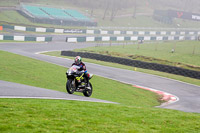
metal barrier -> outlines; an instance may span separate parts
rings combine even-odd
[[[116,63],[124,65],[133,66],[131,67],[136,67],[153,70],[174,74],[183,76],[198,79],[200,79],[200,71],[197,71],[185,69],[177,67],[166,65],[158,64],[154,63],[150,63],[136,60],[127,59],[118,57],[114,57],[110,56],[97,54],[93,53],[81,52],[65,51],[61,51],[61,55],[66,56],[73,56],[71,57],[80,56],[86,58],[88,58],[103,61],[109,62]]]

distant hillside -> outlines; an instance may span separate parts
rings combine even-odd
[[[109,27],[158,27],[175,28],[184,28],[193,27],[195,28],[200,27],[200,22],[196,22],[185,20],[175,19],[172,24],[164,24],[156,21],[152,19],[153,11],[156,9],[160,9],[164,10],[171,9],[181,10],[199,13],[200,8],[200,1],[190,0],[190,2],[186,1],[184,2],[181,0],[150,0],[152,1],[146,0],[95,0],[97,1],[91,0],[57,0],[59,1],[51,0],[0,0],[0,6],[18,6],[19,2],[24,3],[44,5],[52,7],[66,8],[78,10],[87,15],[93,18],[98,22],[98,26]],[[12,15],[5,15],[9,12],[1,11],[0,14],[1,21],[6,21],[5,16],[9,16],[9,22],[13,22],[15,23],[19,21],[12,20]]]

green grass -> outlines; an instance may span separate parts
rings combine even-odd
[[[17,23],[30,24],[30,21],[24,17],[19,14],[18,12],[14,11],[2,11],[1,10],[0,15],[1,20],[0,21],[11,22],[12,23],[13,22]]]
[[[200,132],[200,115],[193,113],[188,113],[177,111],[155,108],[138,107],[119,105],[85,102],[72,101],[56,100],[49,100],[17,99],[0,99],[0,133],[13,132],[25,132],[64,132],[91,133],[98,132],[102,133],[113,132],[113,133],[120,132],[126,133],[127,132],[135,133],[139,132],[146,133],[155,133],[159,132],[168,133],[187,132],[196,133]]]
[[[131,86],[97,76],[94,76],[91,81],[93,85],[94,89],[92,97],[117,102],[121,104],[109,104],[85,102],[58,100],[47,100],[25,99],[0,99],[0,132],[44,132],[103,132],[167,132],[189,132],[198,133],[200,130],[200,115],[196,113],[187,113],[179,111],[156,108],[152,107],[160,104],[156,95],[151,92],[135,88]],[[0,51],[0,80],[15,82],[50,89],[66,92],[65,87],[66,78],[65,76],[66,68],[26,57],[2,51]]]
[[[18,0],[1,0],[0,5],[1,6],[16,6],[18,4]]]
[[[67,28],[65,29],[70,28],[67,26],[55,25],[48,24],[34,23],[28,20],[28,19],[21,15],[16,11],[10,10],[11,11],[4,10],[6,11],[1,11],[0,14],[0,24],[7,24],[11,23],[11,25],[17,24],[19,25],[23,25],[23,26],[27,25],[31,27],[31,26],[35,26],[40,27],[38,26],[53,28]],[[71,28],[80,29],[85,29],[85,27],[69,27]]]
[[[19,83],[38,87],[50,89],[59,91],[66,92],[65,85],[67,80],[66,77],[65,73],[67,69],[67,68],[44,62],[17,55],[8,53],[6,52],[0,51],[0,60],[1,58],[0,65],[1,66],[0,73],[0,80],[2,80]],[[116,81],[114,81],[104,78],[95,75],[91,81],[92,85],[93,83],[94,91],[92,97],[107,100],[124,104],[128,105],[139,106],[141,105],[146,106],[153,106],[160,105],[158,101],[159,97],[153,93],[143,90],[135,88],[130,85],[123,84]],[[80,93],[75,93],[78,94],[83,95]],[[112,97],[109,96],[112,95]]]

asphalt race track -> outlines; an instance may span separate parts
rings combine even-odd
[[[81,101],[98,102],[107,103],[111,103],[118,104],[114,102],[104,101],[106,100],[101,100],[93,98],[90,98],[82,96],[76,95],[72,95],[62,92],[46,89],[35,87],[25,85],[14,83],[3,81],[0,80],[0,98],[27,98],[44,99],[55,99],[70,100]]]
[[[160,77],[158,76],[143,73],[139,72],[121,69],[110,67],[102,66],[86,62],[87,68],[90,73],[115,80],[125,83],[142,86],[159,90],[172,94],[178,97],[179,99],[177,102],[162,106],[162,108],[173,109],[188,112],[193,112],[200,113],[200,86],[197,86],[178,81]],[[97,45],[90,43],[86,44],[76,43],[72,44],[72,43],[59,42],[55,43],[54,41],[49,43],[0,43],[0,50],[2,50],[10,52],[29,57],[40,60],[67,67],[71,66],[73,60],[55,57],[39,54],[40,52],[45,51],[72,50],[78,48],[83,48]],[[16,86],[12,83],[10,83],[2,81],[0,83],[0,97],[10,96],[14,96],[18,94],[23,94],[25,89],[18,89],[22,93],[16,92],[12,93],[12,89]],[[75,95],[69,95],[62,93],[60,97],[55,94],[55,99],[58,98],[63,98],[69,99],[70,96],[75,99],[77,98]],[[29,95],[26,92],[24,97],[28,96],[33,97],[40,97],[37,93],[33,93]],[[46,95],[43,90],[44,97],[54,97],[54,95],[49,92],[49,90]],[[84,97],[78,96],[80,99],[84,100]],[[42,90],[41,88],[37,88],[37,90]],[[98,100],[96,99],[91,99],[91,100]],[[27,86],[23,86],[23,87],[29,87]],[[16,85],[20,86],[19,84]]]

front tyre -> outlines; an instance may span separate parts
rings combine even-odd
[[[75,86],[74,88],[72,84],[73,80],[72,79],[68,79],[66,85],[66,89],[69,94],[73,94],[75,90]]]
[[[93,88],[91,83],[89,81],[89,85],[88,88],[86,88],[83,92],[84,96],[89,97],[92,95]]]

